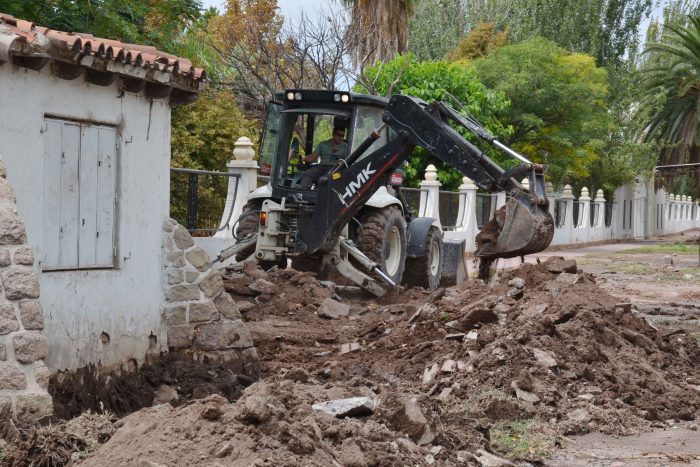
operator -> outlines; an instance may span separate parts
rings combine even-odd
[[[336,126],[333,130],[332,139],[320,142],[315,151],[306,156],[302,157],[302,161],[308,164],[316,161],[320,158],[320,163],[311,167],[305,171],[299,183],[299,188],[304,189],[310,189],[313,184],[317,182],[319,178],[333,168],[339,160],[346,157],[348,146],[345,140],[345,128]]]

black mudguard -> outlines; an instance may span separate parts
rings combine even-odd
[[[428,217],[420,217],[412,220],[407,227],[407,241],[406,256],[411,258],[422,257],[425,253],[425,244],[431,227],[436,220]]]

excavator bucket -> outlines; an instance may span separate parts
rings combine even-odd
[[[543,171],[530,170],[528,176],[530,189],[522,187],[506,203],[489,222],[485,224],[476,238],[477,248],[476,255],[484,260],[516,257],[539,252],[547,248],[552,241],[554,230],[554,223],[551,215],[548,210],[548,203],[545,192]]]

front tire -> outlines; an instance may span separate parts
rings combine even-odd
[[[437,289],[440,284],[442,274],[443,258],[443,245],[442,236],[438,228],[431,227],[425,242],[423,256],[415,258],[407,258],[405,280],[406,284],[413,286],[418,286],[433,290]]]
[[[390,206],[380,209],[372,209],[361,217],[360,222],[362,227],[357,229],[356,234],[358,248],[369,258],[378,264],[380,269],[396,284],[400,283],[404,273],[406,258],[406,223],[400,209],[395,206]]]

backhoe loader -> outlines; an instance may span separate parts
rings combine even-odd
[[[264,267],[286,264],[291,258],[293,268],[320,271],[334,271],[377,296],[384,294],[386,285],[393,286],[401,282],[433,289],[440,285],[445,260],[442,228],[435,218],[415,216],[397,189],[397,172],[418,145],[474,181],[481,188],[490,192],[503,191],[509,196],[506,204],[478,237],[476,255],[485,261],[520,256],[541,251],[551,243],[554,228],[545,193],[544,166],[531,162],[493,137],[476,121],[461,114],[443,102],[427,103],[415,97],[396,95],[388,98],[341,91],[291,89],[276,94],[268,108],[260,149],[261,170],[270,176],[269,183],[251,193],[234,230],[235,244],[219,253],[218,262],[234,256],[238,262],[255,259]],[[520,161],[518,165],[508,170],[503,169],[457,131],[459,127],[465,128],[482,140]],[[324,141],[337,141],[331,145],[338,154],[319,150]],[[520,182],[525,176],[530,181],[527,189]]]

